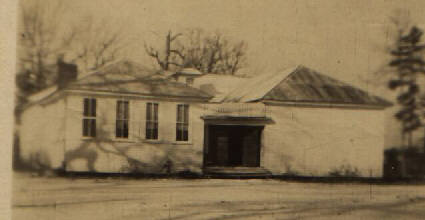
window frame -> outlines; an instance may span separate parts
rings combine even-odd
[[[97,132],[97,122],[96,118],[97,112],[97,102],[96,98],[89,97],[85,97],[84,99],[83,97],[83,103],[82,124],[82,137],[85,138],[96,138]]]
[[[159,103],[155,102],[148,102],[146,103],[145,126],[145,139],[148,140],[159,140]]]
[[[128,100],[120,99],[122,100],[117,100],[116,104],[116,108],[115,129],[115,138],[118,139],[129,139],[130,137],[130,104],[129,100]],[[120,107],[120,103],[123,103],[122,107]],[[124,112],[119,112],[122,110]],[[119,129],[118,125],[119,126],[121,127]]]
[[[175,141],[178,142],[189,142],[190,138],[189,132],[190,124],[190,105],[188,104],[177,104],[176,113],[176,132]],[[181,113],[180,111],[181,107],[183,109]]]

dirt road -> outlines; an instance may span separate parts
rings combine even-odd
[[[83,220],[94,219],[98,220],[183,219],[425,219],[425,185],[387,185],[301,183],[272,180],[232,180],[202,179],[196,180],[162,179],[82,179],[29,177],[29,175],[15,174],[13,185],[13,220]]]

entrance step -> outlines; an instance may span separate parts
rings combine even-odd
[[[264,168],[260,167],[207,167],[205,168],[204,169],[204,175],[212,177],[233,178],[265,178],[270,177],[272,176],[271,172]]]

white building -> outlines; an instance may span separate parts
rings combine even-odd
[[[253,78],[244,78],[226,75],[201,74],[195,70],[187,69],[171,74],[153,73],[134,63],[122,61],[64,85],[46,90],[31,97],[32,101],[23,114],[20,133],[21,159],[31,163],[41,163],[50,168],[76,172],[122,172],[161,173],[186,171],[204,174],[224,173],[239,174],[281,174],[307,176],[327,176],[338,172],[350,171],[349,175],[370,176],[378,177],[382,175],[384,142],[384,109],[392,104],[380,98],[302,66],[275,73],[263,73]]]

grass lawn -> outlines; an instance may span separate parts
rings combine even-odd
[[[391,185],[345,184],[304,183],[262,179],[245,180],[215,179],[123,179],[116,178],[90,179],[77,179],[54,177],[32,177],[28,174],[16,173],[13,180],[13,220],[94,220],[173,219],[425,219],[425,185]]]

